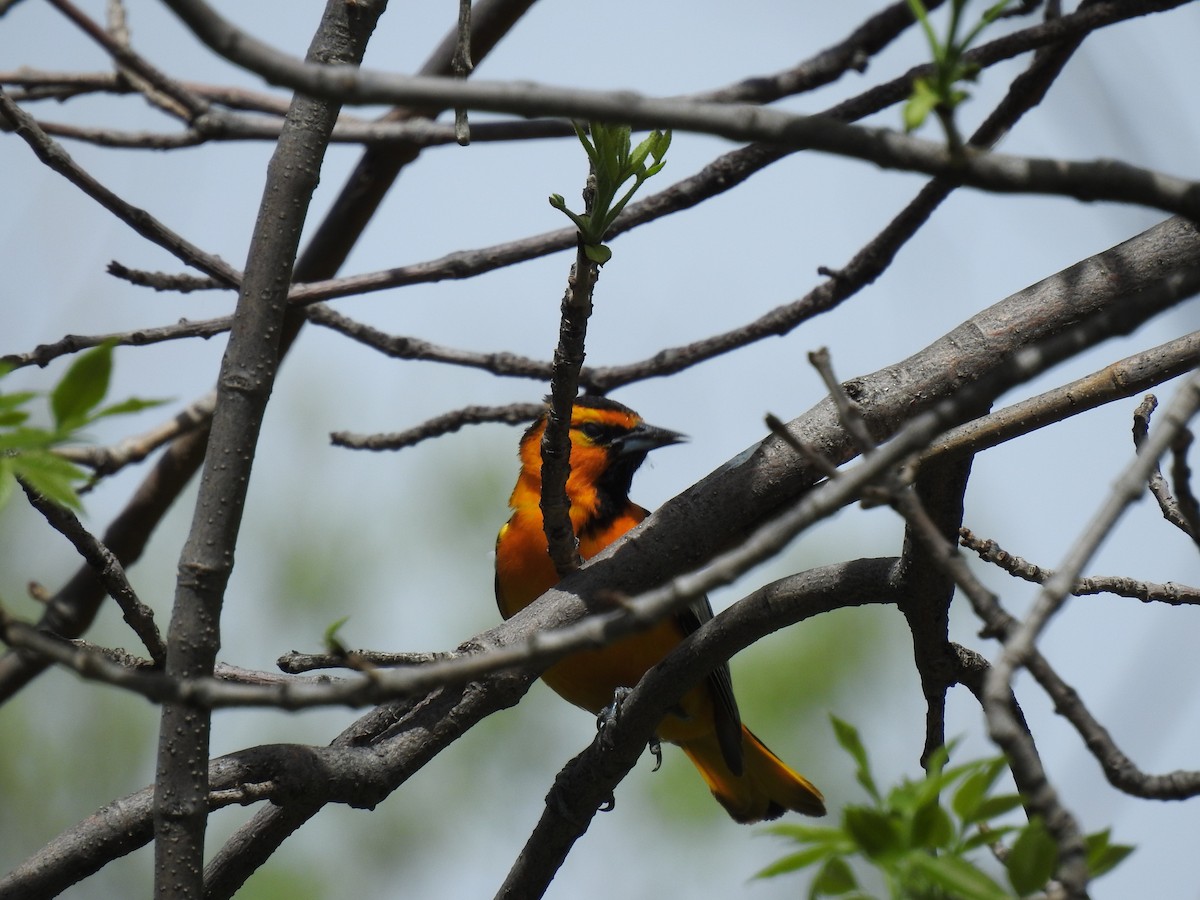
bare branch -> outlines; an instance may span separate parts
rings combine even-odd
[[[1006,635],[1004,649],[985,682],[984,705],[990,734],[1013,763],[1032,770],[1041,768],[1029,755],[1026,736],[1020,730],[1005,699],[1017,669],[1028,665],[1041,631],[1059,608],[1101,540],[1106,537],[1125,508],[1140,495],[1151,470],[1176,434],[1200,405],[1200,376],[1193,376],[1183,386],[1165,416],[1167,421],[1153,432],[1134,461],[1121,476],[1110,495],[1069,553],[1057,572],[1047,580],[1029,615]],[[1058,876],[1073,896],[1081,896],[1087,879],[1084,844],[1073,821],[1057,804],[1054,790],[1043,777],[1043,784],[1030,801],[1054,813],[1046,817],[1047,826],[1058,842],[1060,851]]]
[[[1200,545],[1200,532],[1192,527],[1192,523],[1182,509],[1182,504],[1173,497],[1166,479],[1162,474],[1160,467],[1156,464],[1151,471],[1147,483],[1150,491],[1156,500],[1164,518]],[[1135,449],[1140,450],[1148,435],[1151,415],[1159,402],[1154,395],[1148,394],[1134,411],[1132,432]],[[1180,440],[1184,440],[1184,448],[1190,441],[1190,433],[1183,429],[1172,446],[1177,446]],[[1186,473],[1186,454],[1174,453],[1176,461],[1182,457],[1184,469]],[[1188,478],[1176,479],[1186,486]],[[1190,505],[1196,506],[1193,498]]]
[[[30,352],[6,355],[0,358],[0,362],[15,368],[32,365],[44,366],[56,358],[107,343],[117,346],[140,346],[186,338],[209,338],[229,331],[233,317],[222,317],[218,319],[191,321],[185,319],[168,326],[135,329],[131,331],[94,335],[68,335],[53,343],[39,345]]]
[[[322,668],[362,668],[359,666],[350,664],[349,659],[354,659],[376,668],[383,667],[422,665],[455,657],[456,654],[442,652],[426,653],[397,653],[361,649],[347,651],[345,655],[316,654],[304,654],[293,651],[278,658],[277,664],[282,671],[289,674],[297,674]]]
[[[284,131],[272,155],[227,349],[221,365],[210,438],[191,528],[179,560],[179,576],[168,639],[166,675],[177,680],[211,675],[220,643],[220,618],[264,410],[270,396],[283,345],[282,337],[288,309],[287,296],[302,230],[337,114],[337,103],[298,95],[291,104]],[[210,716],[182,703],[167,702],[162,711],[155,794],[155,896],[199,900],[203,892],[204,837],[207,824],[208,773]],[[359,64],[385,2],[364,2],[349,6],[339,0],[330,0],[307,54],[310,60],[348,68]]]
[[[545,410],[544,404],[531,404],[525,403],[498,407],[470,406],[436,417],[403,432],[374,435],[360,435],[343,432],[336,432],[330,436],[333,444],[354,449],[385,450],[395,450],[414,445],[424,440],[455,432],[465,425],[498,422],[511,425],[525,423],[534,419]]]
[[[1200,239],[1186,223],[1169,222],[1093,260],[1074,267],[983,312],[910,359],[872,375],[847,381],[847,391],[861,406],[874,434],[885,436],[946,396],[961,396],[964,385],[985,380],[987,393],[999,390],[1004,381],[989,381],[999,370],[1032,372],[1055,358],[1015,351],[1028,343],[1061,336],[1054,356],[1071,352],[1136,323],[1173,304],[1195,285],[1194,263]],[[662,507],[626,539],[595,558],[535,604],[487,634],[487,648],[515,644],[578,619],[587,608],[583,599],[603,588],[635,595],[668,576],[698,567],[806,494],[822,476],[773,437]],[[498,674],[476,682],[470,691],[440,687],[418,704],[394,730],[396,752],[379,762],[387,768],[369,794],[377,801],[482,716],[517,699],[529,683],[530,675]],[[853,452],[827,402],[795,421],[788,429],[833,461],[845,459]],[[886,468],[928,439],[928,434],[906,430],[903,445],[884,444],[870,462]],[[751,506],[737,502],[751,487],[778,505]],[[901,369],[911,389],[901,392],[891,389]],[[93,855],[98,844],[83,840],[79,852]],[[915,429],[936,428],[932,420],[918,418]],[[822,503],[843,502],[853,491],[840,498],[828,493]],[[720,516],[704,515],[705,510],[721,510]],[[88,826],[106,827],[101,818]]]
[[[309,321],[330,328],[396,359],[434,361],[484,370],[496,375],[547,380],[552,376],[553,364],[509,353],[476,353],[438,345],[415,337],[386,334],[368,325],[354,321],[323,304],[308,308]]]
[[[154,529],[178,494],[184,489],[204,456],[209,423],[206,421],[194,430],[185,433],[174,441],[139,486],[122,511],[110,524],[102,541],[126,567],[140,556]],[[105,596],[105,588],[90,565],[85,565],[51,598],[39,624],[39,630],[66,637],[79,636],[90,626]],[[0,658],[0,700],[12,696],[44,669],[44,662],[25,654],[9,653]]]
[[[922,172],[990,191],[1059,194],[1089,201],[1102,200],[1136,203],[1200,220],[1200,191],[1195,182],[1114,161],[1071,162],[979,152],[957,155],[940,143],[910,137],[892,131],[851,126],[823,117],[799,116],[760,107],[653,98],[626,91],[617,94],[537,85],[456,81],[452,79],[399,76],[365,69],[348,71],[303,64],[267,46],[220,17],[200,0],[168,0],[168,4],[212,50],[274,81],[311,94],[356,103],[382,102],[469,108],[523,115],[553,115],[641,127],[668,128],[708,133],[740,141],[762,141],[856,158],[882,167]],[[1145,4],[1146,11],[1179,5],[1177,1]],[[1045,24],[1062,25],[1069,16]]]
[[[168,421],[143,434],[122,439],[118,444],[104,447],[71,447],[61,448],[56,451],[58,455],[74,463],[92,468],[98,476],[108,475],[116,472],[128,465],[140,462],[160,447],[182,435],[203,427],[209,420],[216,402],[216,393],[212,392],[199,399]]]
[[[150,287],[157,291],[171,291],[181,293],[187,293],[198,290],[206,290],[225,289],[230,287],[213,279],[186,274],[172,274],[131,269],[114,260],[109,263],[107,270],[110,275],[126,280],[135,285]]]
[[[1193,536],[1193,540],[1200,543],[1200,503],[1192,489],[1191,482],[1192,473],[1188,463],[1188,452],[1194,440],[1194,435],[1190,429],[1185,428],[1181,430],[1171,448],[1173,461],[1172,466],[1172,473],[1178,509],[1187,523],[1187,533]]]
[[[934,442],[925,456],[934,457],[949,453],[975,453],[1116,400],[1126,398],[1191,370],[1200,364],[1200,331],[1190,334],[1115,362],[1096,372],[1063,386],[989,414],[951,430]]]
[[[165,226],[147,212],[131,205],[96,180],[77,165],[60,145],[43,132],[31,118],[0,89],[0,113],[14,124],[16,133],[24,139],[43,163],[70,181],[149,241],[165,249],[187,264],[229,285],[237,285],[242,275],[219,258],[203,251]]]
[[[592,294],[599,275],[599,266],[587,256],[581,234],[577,239],[576,257],[570,271],[561,307],[558,343],[555,349],[546,424],[540,443],[541,473],[540,506],[549,553],[559,577],[578,569],[581,563],[576,537],[570,516],[570,501],[566,489],[570,471],[571,442],[570,431],[574,401],[578,393],[579,376],[585,356],[585,345],[588,320],[592,312]],[[583,192],[587,214],[591,213],[595,187],[593,171]]]
[[[134,51],[127,41],[118,40],[67,0],[50,0],[51,4],[112,56],[118,67],[119,75],[127,80],[154,105],[170,114],[186,120],[207,112],[209,104],[189,91],[181,84],[168,76]]]
[[[1200,795],[1200,772],[1179,770],[1161,775],[1144,774],[1116,745],[1108,731],[1092,716],[1075,690],[1061,679],[1035,647],[1026,662],[1030,673],[1053,701],[1057,712],[1065,717],[1075,728],[1113,786],[1131,795],[1151,799],[1178,800]],[[1020,623],[1001,607],[996,597],[974,578],[959,556],[950,558],[956,573],[956,580],[985,626],[984,635],[1005,640]],[[1046,778],[1039,760],[1032,766],[1019,761],[1013,767],[1014,777],[1023,796],[1034,799]],[[986,673],[981,683],[972,687],[972,691],[983,705],[989,677]],[[1027,734],[1028,730],[1020,711],[1014,707],[1012,713],[1018,731]]]
[[[1140,600],[1144,602],[1159,602],[1171,605],[1200,605],[1200,589],[1171,582],[1159,584],[1124,577],[1102,576],[1090,576],[1077,579],[1070,591],[1073,596],[1081,596],[1108,593]],[[1054,573],[1004,550],[994,540],[977,538],[970,529],[962,528],[960,534],[960,544],[974,551],[984,561],[994,564],[1009,574],[1035,584],[1044,584]]]
[[[155,623],[153,610],[140,601],[127,579],[123,568],[112,551],[85,529],[76,516],[68,509],[49,501],[23,483],[22,487],[31,505],[42,514],[49,524],[67,538],[86,561],[98,574],[110,596],[119,604],[124,619],[145,646],[156,665],[162,667],[166,660],[166,647]]]

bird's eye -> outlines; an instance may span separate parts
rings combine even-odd
[[[584,422],[579,428],[583,435],[590,440],[597,441],[604,433],[605,429],[599,423],[593,422]]]

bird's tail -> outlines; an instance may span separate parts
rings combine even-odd
[[[826,813],[822,795],[816,787],[785,764],[743,725],[742,732],[743,767],[742,774],[735,774],[726,763],[714,733],[680,744],[683,750],[699,770],[714,796],[734,819],[742,824],[777,818],[789,810],[813,816],[822,816]]]

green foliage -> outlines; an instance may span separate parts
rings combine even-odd
[[[948,767],[950,748],[939,749],[921,780],[906,779],[883,795],[871,773],[865,748],[855,728],[833,716],[833,725],[839,745],[854,759],[857,779],[872,803],[844,808],[840,826],[778,825],[769,830],[801,846],[758,873],[758,877],[771,877],[816,866],[808,898],[839,897],[849,900],[868,900],[871,896],[861,888],[850,861],[858,858],[879,870],[891,897],[924,900],[1004,900],[1042,892],[1055,871],[1058,848],[1040,818],[1035,817],[1023,826],[994,824],[993,820],[1021,806],[1020,795],[992,793],[1006,766],[1003,756]],[[1089,870],[1093,879],[1112,869],[1134,848],[1110,843],[1108,830],[1087,836]],[[1003,887],[968,855],[987,846],[1002,858],[1010,887]],[[941,799],[950,794],[949,808]]]
[[[590,212],[578,214],[568,209],[562,195],[552,194],[549,203],[569,217],[579,230],[587,256],[601,266],[611,257],[611,250],[602,243],[613,223],[628,202],[646,180],[659,172],[665,164],[665,154],[671,142],[671,133],[656,130],[631,150],[631,127],[592,122],[586,132],[577,122],[573,127],[588,156],[595,181],[594,193]],[[635,183],[617,200],[617,194],[630,178]]]
[[[137,412],[166,401],[131,398],[111,405],[101,406],[108,391],[112,370],[112,345],[106,343],[80,354],[49,394],[49,408],[54,427],[47,428],[28,425],[31,413],[28,407],[40,394],[32,391],[8,393],[0,392],[0,508],[9,499],[18,479],[54,503],[76,509],[81,507],[77,486],[87,479],[87,473],[54,452],[54,448],[64,443],[81,440],[81,430],[104,417]],[[0,367],[0,380],[9,373],[12,367]]]
[[[905,105],[903,115],[906,131],[914,131],[924,123],[932,111],[942,122],[952,146],[959,147],[961,143],[953,124],[953,110],[970,95],[957,85],[964,81],[974,81],[978,73],[978,65],[964,61],[963,55],[983,30],[997,20],[1011,0],[999,0],[987,8],[979,20],[963,37],[959,33],[968,0],[954,0],[950,3],[949,22],[945,40],[940,40],[934,31],[924,4],[921,0],[908,0],[913,15],[920,24],[931,49],[934,72],[931,77],[919,77],[914,80],[913,91]]]
[[[329,625],[324,632],[323,641],[327,654],[339,656],[347,656],[349,652],[337,634],[350,618],[349,616],[344,616],[336,620]]]

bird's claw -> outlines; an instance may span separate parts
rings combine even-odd
[[[662,751],[661,744],[657,736],[653,736],[650,740],[648,746],[650,753],[655,757],[655,764],[652,771],[656,772],[661,768],[662,762]]]
[[[612,702],[601,710],[597,717],[597,728],[602,749],[607,750],[613,749],[614,741],[612,734],[612,728],[616,723],[620,713],[620,706],[632,692],[631,688],[620,686],[615,689]],[[662,753],[661,744],[657,736],[652,736],[648,744],[648,749],[655,759],[654,772],[658,771],[662,764]],[[607,808],[611,810],[611,800]]]
[[[620,707],[627,696],[631,693],[631,688],[620,686],[615,689],[612,702],[601,710],[597,716],[597,726],[602,749],[610,751],[613,747],[612,727],[616,724],[619,715]]]

